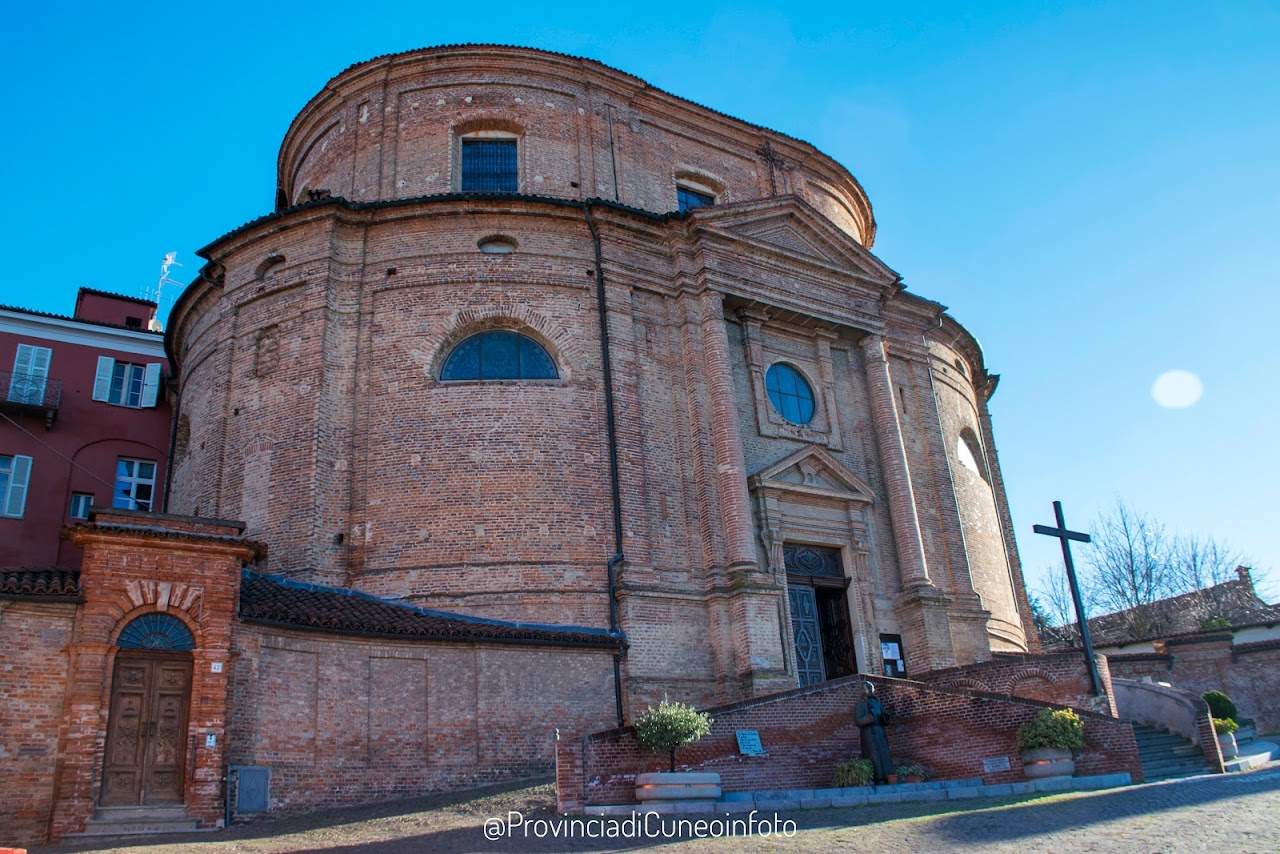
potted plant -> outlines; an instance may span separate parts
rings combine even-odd
[[[1025,776],[1030,779],[1057,776],[1071,776],[1074,772],[1073,752],[1084,746],[1083,723],[1072,709],[1043,709],[1030,721],[1020,726],[1017,732],[1017,738],[1021,753]]]
[[[669,760],[669,772],[639,773],[636,778],[637,799],[641,801],[660,802],[717,799],[721,795],[719,774],[713,773],[675,772],[675,756],[677,748],[697,741],[709,732],[713,720],[708,714],[696,711],[692,706],[664,699],[657,708],[650,707],[638,717],[634,729],[636,741],[644,750],[667,753]]]
[[[1231,718],[1212,718],[1224,761],[1236,758],[1238,754],[1238,747],[1235,737],[1235,733],[1239,726],[1236,721]]]
[[[906,763],[899,765],[896,770],[899,780],[905,783],[917,783],[925,781],[928,777],[926,769],[922,766],[916,763]]]
[[[834,783],[837,788],[846,788],[866,786],[871,784],[874,776],[874,765],[869,759],[854,759],[837,766]]]

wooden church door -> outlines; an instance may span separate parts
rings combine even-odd
[[[122,650],[116,657],[109,719],[102,799],[103,806],[178,804],[183,802],[186,736],[192,667],[191,655],[184,653]]]
[[[801,687],[856,673],[857,669],[852,636],[852,628],[846,594],[849,580],[844,576],[839,549],[806,545],[784,544],[784,552],[796,658],[797,677]]]

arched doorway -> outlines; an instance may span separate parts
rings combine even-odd
[[[194,642],[191,632],[180,620],[167,614],[152,613],[140,616],[129,623],[120,634],[114,668],[101,804],[105,806],[181,804],[183,800],[187,746],[186,741]]]

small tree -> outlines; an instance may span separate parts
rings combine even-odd
[[[667,752],[670,760],[670,771],[675,772],[675,752],[678,747],[695,742],[708,733],[714,720],[709,715],[697,711],[691,706],[665,699],[656,708],[648,707],[635,724],[635,738],[644,749],[655,752]]]
[[[1223,691],[1212,690],[1201,695],[1209,707],[1211,717],[1218,719],[1235,719],[1238,711],[1236,705]]]

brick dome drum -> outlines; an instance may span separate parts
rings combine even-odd
[[[173,310],[167,342],[180,382],[179,444],[172,462],[170,512],[244,520],[247,535],[268,546],[260,571],[475,618],[604,629],[625,634],[621,693],[629,710],[669,693],[698,703],[725,702],[852,672],[907,673],[980,661],[1029,646],[1027,605],[986,403],[996,384],[973,337],[934,302],[906,291],[898,275],[870,252],[876,223],[864,191],[847,170],[808,144],[689,102],[594,61],[508,46],[448,46],[383,57],[352,67],[328,83],[296,117],[281,147],[276,211],[226,234],[201,251],[209,262]],[[524,379],[517,360],[528,345],[546,354],[555,371]],[[445,378],[444,362],[460,346],[477,374]]]

